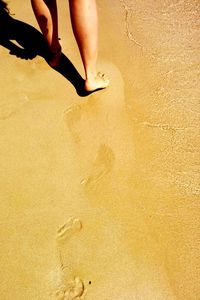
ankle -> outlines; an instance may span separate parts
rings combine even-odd
[[[52,43],[50,47],[52,53],[55,53],[59,51],[60,49],[61,51],[61,48],[60,39],[58,39]]]
[[[86,70],[86,80],[90,80],[94,79],[97,75],[97,73],[96,68],[92,68],[94,69]]]

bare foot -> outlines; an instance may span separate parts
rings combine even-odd
[[[51,51],[51,56],[48,62],[51,67],[53,67],[53,68],[58,66],[59,65],[62,53],[62,49],[60,44],[58,44],[57,48],[52,50]]]
[[[97,76],[92,78],[86,79],[85,84],[85,89],[87,92],[91,92],[96,90],[103,89],[107,87],[108,87],[109,83],[110,82],[108,78],[105,77],[105,75],[99,72],[98,74],[97,72]]]

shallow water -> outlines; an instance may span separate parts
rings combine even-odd
[[[0,163],[2,171],[0,176],[1,222],[1,289],[2,299],[52,299],[56,300],[83,299],[117,299],[143,299],[147,300],[162,299],[198,300],[199,294],[199,202],[199,93],[199,5],[197,1],[99,1],[100,33],[100,54],[99,67],[111,77],[111,84],[108,89],[83,98],[78,97],[74,89],[64,77],[49,68],[41,57],[26,61],[9,54],[5,48],[0,47],[1,61],[0,139],[1,147]],[[79,55],[72,37],[66,4],[59,2],[60,28],[64,53],[68,55],[82,73]],[[9,5],[15,13],[15,17],[37,27],[28,2],[22,12],[20,0]]]

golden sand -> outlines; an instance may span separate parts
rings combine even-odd
[[[70,59],[83,77],[83,70],[77,47],[73,38],[66,0],[58,1],[60,33],[64,55],[64,68],[58,72],[50,68],[41,55],[28,59],[22,59],[4,47],[0,46],[0,91],[0,160],[1,172],[0,176],[1,264],[1,300],[70,300],[74,299],[97,300],[198,300],[200,293],[198,281],[200,277],[199,252],[199,200],[200,190],[199,161],[199,63],[200,59],[199,20],[200,5],[198,0],[186,1],[121,0],[98,1],[100,30],[99,69],[111,77],[111,86],[107,89],[82,98],[77,94],[75,82],[80,79],[74,69],[67,69],[70,65],[66,57]],[[12,17],[38,29],[29,1],[9,1]],[[19,22],[15,28],[25,28],[21,39],[31,41],[33,32]],[[19,33],[8,38],[21,48]]]

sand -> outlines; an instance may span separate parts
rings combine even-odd
[[[1,35],[6,32],[7,43],[0,46],[0,93],[0,192],[1,248],[0,252],[1,300],[70,300],[74,299],[97,300],[198,300],[200,294],[199,235],[199,201],[200,189],[199,162],[199,60],[200,34],[199,19],[200,6],[198,0],[186,1],[121,0],[98,1],[99,17],[99,70],[105,72],[112,80],[108,89],[83,97],[78,90],[84,74],[79,54],[71,29],[67,1],[58,1],[60,35],[64,54],[62,66],[58,71],[51,69],[42,56],[43,50],[39,34],[30,25],[39,30],[28,1],[9,1],[10,10],[17,22],[11,21],[1,26]],[[24,51],[22,47],[33,49],[37,52]]]

